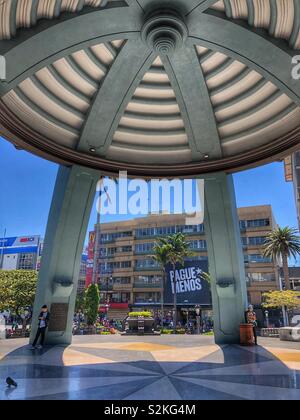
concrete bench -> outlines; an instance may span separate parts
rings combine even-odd
[[[287,327],[283,328],[280,328],[279,331],[279,336],[281,341],[287,341],[300,342],[300,327]]]
[[[266,337],[268,338],[273,337],[278,338],[279,336],[279,329],[277,328],[263,328],[257,331],[261,337]]]

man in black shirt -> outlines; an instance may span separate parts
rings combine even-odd
[[[37,333],[34,341],[32,347],[32,349],[42,349],[44,344],[45,336],[48,325],[49,325],[50,315],[47,305],[45,305],[41,308],[41,312],[39,316],[39,321]],[[40,344],[37,348],[37,343],[40,337],[41,337]]]

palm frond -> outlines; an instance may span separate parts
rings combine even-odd
[[[297,230],[293,228],[287,227],[278,227],[269,234],[266,239],[262,249],[264,257],[270,257],[275,260],[276,259],[284,257],[292,257],[296,258],[300,253],[300,237]]]

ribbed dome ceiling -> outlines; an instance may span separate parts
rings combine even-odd
[[[0,83],[0,130],[4,136],[18,146],[63,163],[76,163],[111,172],[126,168],[131,174],[152,175],[198,174],[221,170],[232,171],[282,156],[299,147],[300,119],[300,81],[293,80],[291,59],[300,47],[300,2],[296,0],[234,0],[226,1],[172,0],[172,10],[165,9],[171,2],[144,0],[110,1],[102,0],[8,0],[0,4],[0,54],[5,56],[7,64],[7,80]],[[163,9],[157,12],[157,3]],[[158,44],[162,48],[158,55]]]

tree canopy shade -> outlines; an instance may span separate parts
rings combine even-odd
[[[14,270],[8,271],[2,270],[4,271],[0,271],[0,311],[9,310],[14,313],[18,314],[19,308],[27,307],[28,306],[32,307],[34,303],[37,281],[37,271],[18,270]]]
[[[100,295],[98,285],[92,284],[87,288],[85,294],[84,307],[84,311],[86,316],[88,325],[93,325],[95,322],[97,318],[99,310],[100,299]]]
[[[282,258],[283,269],[284,273],[285,287],[290,290],[289,272],[288,267],[288,259],[292,257],[296,258],[299,253],[300,255],[300,237],[297,230],[286,226],[287,227],[279,227],[275,229],[268,235],[266,240],[263,246],[263,255],[266,257],[271,257],[275,261]]]
[[[263,304],[264,308],[276,309],[280,308],[285,307],[290,311],[295,309],[300,308],[300,296],[299,292],[289,290],[287,291],[274,291],[263,294],[265,301]]]

